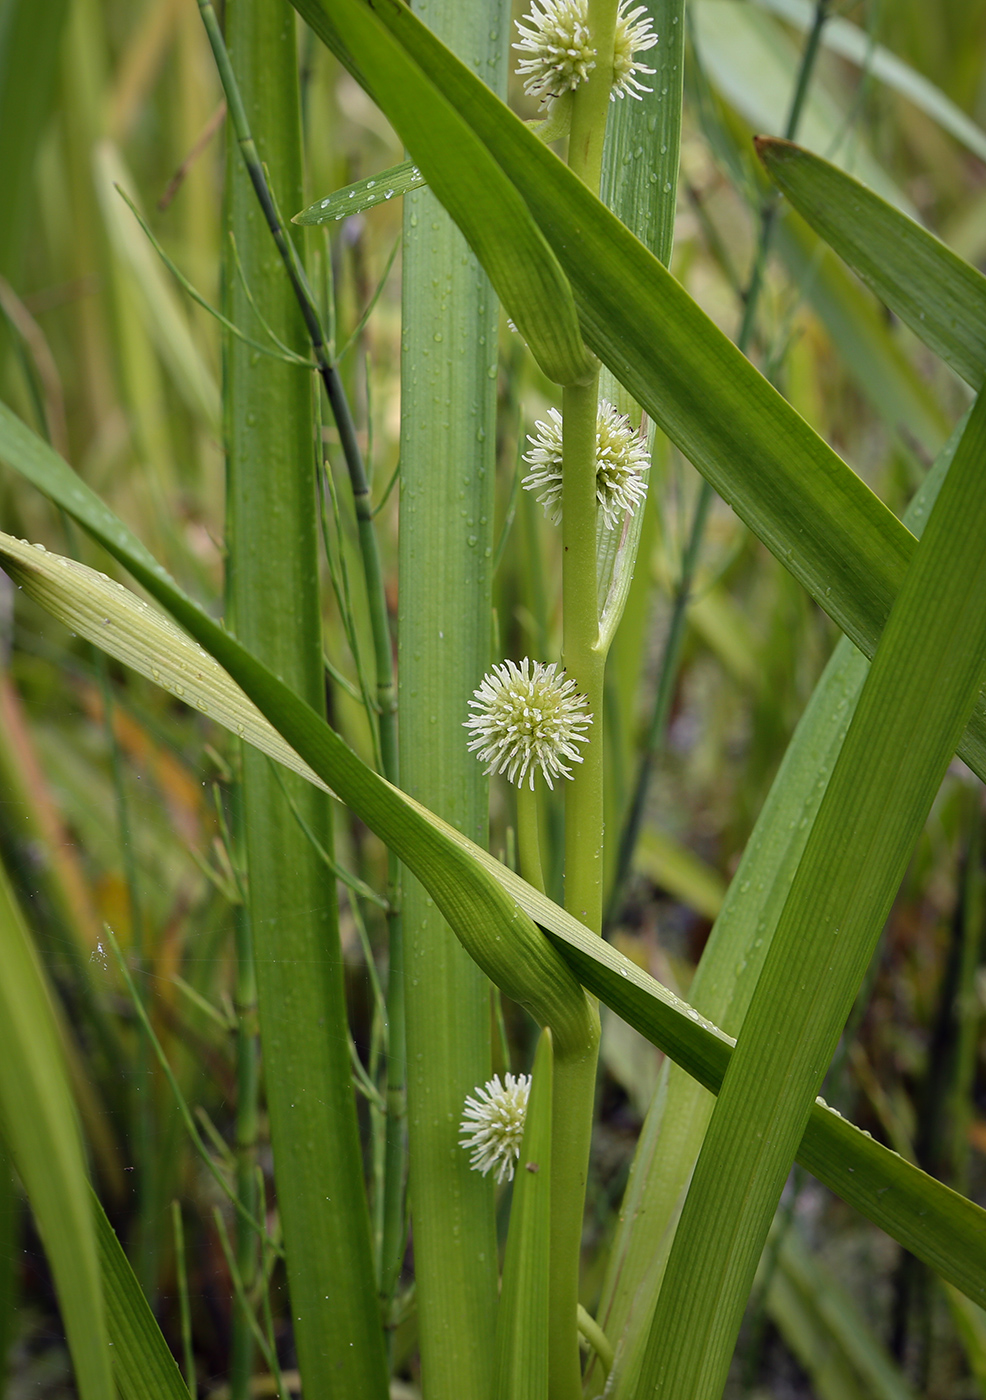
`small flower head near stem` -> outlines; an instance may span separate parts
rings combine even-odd
[[[497,1184],[513,1179],[515,1164],[519,1157],[531,1082],[531,1076],[506,1073],[504,1085],[497,1075],[466,1098],[460,1128],[460,1145],[472,1153],[470,1166],[484,1175],[495,1169]]]
[[[607,529],[615,528],[626,511],[632,514],[646,495],[646,482],[643,475],[649,464],[646,444],[630,425],[629,420],[605,400],[600,400],[597,420],[596,445],[596,497]],[[562,415],[553,407],[549,412],[550,423],[537,421],[537,433],[527,439],[533,449],[522,458],[533,468],[523,480],[524,488],[538,492],[537,499],[553,523],[560,524],[562,517]]]
[[[526,55],[518,62],[517,73],[525,79],[524,91],[530,96],[540,97],[543,107],[583,83],[595,66],[596,56],[588,25],[588,0],[533,0],[531,11],[517,25],[521,40],[511,46]],[[655,70],[637,61],[634,54],[650,49],[659,41],[651,28],[652,22],[643,5],[628,12],[629,0],[621,0],[616,25],[611,100],[628,94],[638,99],[641,92],[651,90],[637,80],[636,73],[652,74]]]
[[[519,666],[510,660],[494,665],[468,704],[477,712],[463,723],[474,732],[468,745],[487,766],[486,773],[505,773],[510,782],[521,785],[527,777],[533,790],[535,772],[539,767],[550,789],[556,776],[572,776],[568,762],[582,762],[582,756],[574,745],[589,742],[583,732],[593,719],[585,710],[585,698],[577,694],[575,682],[557,673],[555,662],[547,665],[525,658]]]

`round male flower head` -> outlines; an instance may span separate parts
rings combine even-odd
[[[575,746],[588,742],[584,732],[593,719],[586,711],[586,698],[576,693],[575,682],[556,672],[555,662],[547,665],[525,658],[519,666],[510,660],[494,665],[468,704],[477,712],[463,722],[473,732],[468,745],[485,764],[487,774],[505,773],[509,781],[522,786],[526,776],[533,791],[535,772],[539,767],[550,789],[556,776],[572,776],[566,761],[581,762],[583,757]]]
[[[646,483],[643,475],[649,464],[646,444],[627,419],[605,400],[600,400],[597,418],[596,445],[596,497],[607,529],[615,528],[626,511],[633,512],[646,495]],[[549,412],[550,423],[537,421],[537,434],[527,438],[533,449],[522,458],[533,469],[523,480],[524,488],[538,492],[537,498],[554,524],[561,524],[562,515],[562,415],[553,407]]]
[[[470,1166],[484,1175],[495,1169],[497,1184],[513,1179],[515,1164],[519,1157],[531,1082],[531,1076],[506,1073],[504,1085],[498,1075],[466,1098],[460,1128],[460,1145],[472,1153]]]
[[[526,55],[518,62],[517,73],[525,78],[524,90],[528,95],[539,97],[544,105],[574,89],[587,78],[594,67],[597,55],[588,29],[588,0],[533,0],[531,12],[516,24],[522,39],[511,46]],[[615,35],[613,80],[610,97],[629,95],[639,97],[640,92],[649,90],[635,78],[638,72],[652,74],[655,70],[635,60],[635,53],[652,48],[659,40],[643,5],[628,12],[629,0],[620,0]]]

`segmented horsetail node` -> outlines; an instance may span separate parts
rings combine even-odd
[[[504,1085],[497,1075],[466,1098],[460,1128],[460,1145],[471,1152],[470,1166],[484,1175],[495,1169],[497,1184],[513,1179],[515,1164],[519,1157],[531,1082],[531,1076],[506,1073]]]
[[[478,712],[463,722],[473,733],[468,745],[487,766],[486,773],[505,773],[509,781],[522,786],[526,776],[533,791],[535,772],[539,767],[550,789],[556,776],[571,777],[571,770],[565,761],[582,762],[582,756],[574,745],[589,742],[583,732],[593,720],[586,712],[586,697],[577,694],[575,681],[557,673],[556,663],[544,664],[526,658],[518,665],[510,660],[494,665],[492,672],[487,674],[468,705]]]
[[[607,400],[601,400],[598,407],[596,439],[596,497],[607,529],[613,529],[627,510],[632,514],[646,495],[647,487],[643,475],[650,463],[644,439],[632,427],[626,416],[620,414]],[[536,434],[527,438],[533,449],[522,458],[534,469],[523,479],[524,488],[538,493],[536,498],[554,524],[560,524],[562,517],[562,415],[553,407],[549,412],[550,423],[536,421]]]
[[[524,90],[528,95],[539,97],[544,105],[577,87],[594,68],[597,55],[588,29],[587,0],[534,0],[531,11],[517,25],[521,40],[511,46],[526,55],[518,63],[517,74],[525,78]],[[637,61],[633,55],[651,48],[659,41],[652,29],[652,21],[643,5],[628,11],[629,0],[621,0],[615,31],[613,78],[610,99],[627,95],[638,98],[641,92],[651,91],[636,78],[637,73],[653,74],[655,70]]]

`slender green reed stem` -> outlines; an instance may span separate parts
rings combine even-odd
[[[565,878],[565,907],[583,923],[598,933],[601,929],[603,864],[602,859],[603,794],[603,687],[605,656],[599,645],[596,569],[596,437],[598,377],[587,385],[565,386],[563,397],[563,657],[566,670],[586,697],[593,722],[581,763],[573,769],[573,777],[566,787]]]
[[[274,1379],[278,1400],[287,1400],[273,1338],[265,1336],[257,1318],[249,1297],[234,1254],[222,1214],[218,1207],[213,1208],[213,1218],[223,1254],[229,1271],[237,1301],[245,1316],[249,1318],[252,1334]]]
[[[197,1392],[194,1352],[192,1342],[191,1321],[185,1251],[185,1242],[180,1202],[173,1199],[171,1208],[175,1248],[176,1282],[179,1300],[183,1363],[186,1383],[192,1400],[196,1400]]]
[[[133,981],[126,961],[113,931],[109,925],[104,925],[104,932],[116,959],[133,1005],[144,1032],[172,1091],[181,1118],[191,1139],[203,1162],[222,1192],[240,1214],[245,1214],[245,1209],[216,1165],[198,1129],[162,1046],[155,1033]],[[248,1217],[250,1225],[261,1235],[265,1228],[256,1218]]]
[[[541,864],[538,799],[537,791],[523,781],[517,788],[516,799],[517,825],[517,852],[520,873],[525,880],[544,894],[545,888]]]

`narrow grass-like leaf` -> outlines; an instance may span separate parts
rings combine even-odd
[[[0,211],[0,274],[12,282],[17,291],[20,286],[20,264],[28,228],[34,161],[51,107],[64,22],[68,9],[68,0],[52,0],[40,9],[30,0],[10,0],[0,12],[0,167],[4,172],[4,197]]]
[[[559,384],[581,381],[589,370],[568,281],[520,195],[504,180],[493,158],[440,92],[392,39],[369,7],[362,5],[335,6],[331,15],[317,5],[313,15],[332,37],[329,41],[339,55],[372,55],[371,61],[359,69],[359,79],[387,114],[411,151],[429,185],[456,220],[479,257],[498,294],[546,375]],[[300,4],[299,13],[311,23],[308,5]],[[435,149],[443,152],[440,161],[432,158]]]
[[[523,922],[521,911],[541,925],[579,981],[713,1092],[718,1092],[730,1056],[731,1038],[468,839],[377,777],[292,691],[184,595],[121,521],[74,474],[65,462],[0,406],[0,454],[74,516],[221,662],[257,705],[361,817],[414,868],[470,951],[513,999],[532,1006],[532,1013],[576,1040],[583,1031],[567,1010],[571,1004],[557,965]],[[986,1302],[986,1213],[860,1132],[824,1106],[814,1106],[798,1157],[818,1178],[976,1301]],[[95,582],[89,604],[74,582],[53,587],[64,573],[58,557],[29,547],[25,562],[18,547],[11,562],[33,563],[32,575],[43,579],[48,592],[44,602],[57,617],[64,606],[81,633],[101,645],[107,604],[117,586],[106,582],[103,596]],[[493,926],[495,943],[506,937],[501,960],[494,965],[485,935]]]
[[[400,603],[398,620],[400,776],[402,788],[482,846],[488,837],[489,781],[464,740],[468,703],[490,665],[496,459],[496,390],[499,305],[488,276],[433,190],[409,192],[404,201],[401,362]],[[473,1171],[457,1142],[464,1099],[492,1074],[488,981],[463,948],[421,883],[409,876],[403,890],[409,1181],[423,1384],[432,1400],[456,1400],[464,1393],[481,1400],[491,1381],[497,1301],[496,1230],[492,1179]],[[458,0],[429,0],[428,22],[495,87],[505,88],[507,5],[466,6]]]
[[[756,139],[757,152],[772,179],[807,222],[860,276],[886,305],[976,390],[986,377],[986,277],[957,256],[946,245],[864,185],[826,161],[792,143],[763,137]]]
[[[423,186],[426,182],[414,162],[408,159],[374,176],[343,187],[294,216],[293,222],[302,225],[317,225],[339,221],[346,217],[358,214]]]
[[[103,1292],[105,1300],[114,1376],[124,1400],[188,1400],[188,1392],[178,1367],[118,1239],[97,1198],[92,1193],[90,1198],[95,1221]]]
[[[713,1397],[721,1392],[756,1264],[807,1118],[919,832],[982,683],[986,660],[986,499],[979,484],[986,453],[986,398],[983,394],[972,413],[883,636],[776,931],[705,1139],[675,1238],[643,1363],[641,1385],[659,1395]]]
[[[487,146],[524,199],[571,281],[586,343],[766,545],[869,657],[915,546],[912,537],[848,467],[769,384],[619,220],[396,0],[376,0],[374,10]],[[363,72],[317,0],[292,0],[307,21],[362,81]],[[980,776],[986,775],[986,707],[980,702],[972,728],[958,751]],[[435,166],[443,162],[442,142],[425,127],[415,154]],[[360,30],[360,54],[376,55],[377,31]],[[391,91],[382,87],[371,92],[386,112],[393,114]],[[363,11],[363,0],[339,0],[333,13]],[[428,86],[418,92],[421,103],[433,100]]]
[[[497,1322],[492,1400],[544,1400],[548,1392],[548,1322],[553,1058],[551,1032],[544,1030],[540,1038],[534,1064],[524,1132],[516,1168]]]
[[[821,677],[791,741],[727,894],[689,991],[693,1005],[729,1033],[738,1033],[798,864],[868,669],[867,660],[843,637]],[[599,1313],[600,1321],[622,1342],[616,1395],[626,1394],[652,1314],[678,1213],[714,1104],[698,1083],[676,1067],[669,1068],[666,1089],[649,1111],[607,1271]],[[903,521],[919,536],[962,436],[959,425],[909,506]],[[674,1132],[661,1130],[666,1117]]]
[[[778,222],[776,234],[778,250],[799,292],[816,311],[840,357],[862,392],[889,426],[915,440],[929,457],[934,457],[951,427],[935,392],[920,374],[888,326],[881,307],[859,290],[859,284],[797,214],[788,209]]]
[[[370,1223],[347,1037],[347,1008],[335,881],[295,821],[291,800],[320,844],[332,848],[332,812],[327,797],[291,774],[281,777],[261,755],[243,750],[242,834],[247,870],[245,913],[249,922],[236,945],[246,1001],[256,991],[279,1215],[284,1235],[293,1330],[304,1390],[325,1399],[378,1400],[387,1393],[387,1370],[371,1248]],[[312,376],[297,367],[260,358],[238,338],[230,337],[225,356],[224,405],[226,452],[227,608],[238,637],[320,715],[325,706],[321,629],[315,475],[321,460],[313,442]],[[241,98],[256,134],[257,154],[271,168],[280,199],[301,203],[302,161],[295,17],[260,0],[237,0],[226,11],[226,30]],[[305,325],[240,154],[240,132],[228,126],[228,226],[235,239],[242,280],[228,267],[226,311],[234,324],[247,325],[255,308],[278,340],[300,356],[308,347]],[[239,1296],[237,1392],[246,1396],[250,1371],[243,1298]],[[243,1229],[237,1244],[245,1289],[253,1288],[257,1245]],[[249,1153],[242,1153],[238,1190],[249,1201],[256,1189]],[[246,1071],[257,1051],[241,1044]],[[244,1103],[245,1122],[256,1123],[256,1109]],[[256,1094],[253,1069],[245,1077]]]
[[[134,200],[133,186],[119,151],[110,140],[98,144],[93,156],[96,189],[111,244],[120,262],[130,268],[139,298],[145,328],[178,391],[191,410],[214,432],[220,423],[220,400],[215,381],[202,356],[174,291],[152,248],[119,191],[126,190],[129,199]]]
[[[767,1306],[784,1339],[810,1377],[820,1400],[914,1400],[914,1394],[900,1368],[894,1363],[861,1314],[857,1301],[849,1296],[819,1259],[811,1257],[794,1229],[789,1229],[778,1250],[776,1269],[768,1289]]]
[[[29,935],[5,874],[0,866],[0,1057],[0,1132],[27,1193],[50,1263],[82,1400],[113,1400],[113,1386],[95,1234],[82,1142],[48,990]]]
[[[227,659],[285,727],[297,730],[299,744],[324,773],[343,778],[352,808],[397,849],[431,891],[476,957],[482,950],[463,933],[504,908],[518,942],[507,949],[508,967],[495,970],[504,989],[518,1001],[530,1000],[524,986],[546,978],[546,996],[558,966],[516,926],[518,910],[524,910],[545,931],[581,982],[709,1090],[718,1093],[733,1044],[730,1037],[472,842],[371,772],[288,690],[169,583],[159,593]],[[986,1302],[986,1213],[863,1134],[833,1112],[817,1104],[802,1142],[798,1159],[837,1193],[973,1298]],[[115,605],[116,586],[95,576],[84,593],[75,577],[66,578],[59,557],[16,543],[3,545],[6,564],[45,608],[99,645],[107,645],[104,618]],[[158,658],[149,651],[139,669],[150,676]],[[132,666],[140,655],[133,646],[122,659]],[[176,649],[177,630],[165,642]],[[535,1008],[550,1021],[542,1002]],[[135,553],[131,567],[141,569]]]
[[[822,32],[822,44],[830,51],[850,61],[862,70],[866,76],[878,79],[888,87],[906,97],[982,160],[986,160],[986,132],[926,77],[882,45],[875,42],[872,34],[839,15],[829,15]],[[803,30],[809,29],[814,21],[816,7],[812,0],[755,0],[759,5]]]
[[[731,0],[695,0],[691,15],[700,61],[717,89],[729,103],[755,130],[782,133],[790,95],[791,77],[802,41],[800,36],[792,36],[771,16],[751,4],[736,4]],[[871,151],[861,133],[854,131],[851,145],[845,139],[852,118],[846,100],[837,98],[816,75],[803,106],[797,134],[805,146],[821,152],[842,151],[869,184],[904,207],[911,208],[909,201]]]

